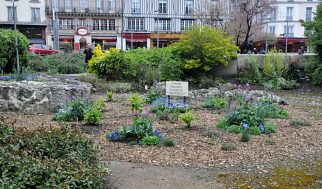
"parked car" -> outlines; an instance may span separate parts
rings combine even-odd
[[[37,54],[42,56],[47,55],[58,53],[60,52],[60,51],[53,49],[52,49],[45,45],[41,44],[31,44],[33,45],[29,45],[29,49],[28,50],[32,53]]]

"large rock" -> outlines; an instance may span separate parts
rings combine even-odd
[[[63,106],[68,100],[77,98],[82,99],[86,99],[90,98],[92,85],[74,80],[63,79],[53,78],[49,78],[49,80],[45,82],[27,81],[22,81],[18,82],[14,81],[10,82],[6,81],[0,81],[0,111],[11,111],[20,112],[28,114],[47,113],[58,108]]]

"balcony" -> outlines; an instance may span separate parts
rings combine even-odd
[[[290,37],[294,37],[294,33],[285,33],[284,36],[290,38]]]
[[[286,16],[286,21],[293,21],[293,17],[291,16]]]
[[[106,16],[108,14],[113,14],[113,16],[117,16],[120,15],[120,11],[118,10],[112,10],[114,11],[108,10],[108,8],[102,5],[101,7],[97,6],[95,1],[90,1],[88,5],[89,6],[81,6],[79,2],[75,1],[73,1],[73,5],[71,6],[66,7],[62,4],[58,4],[58,8],[56,4],[55,12],[56,11],[57,12],[61,15],[70,15],[87,14],[85,15],[93,14],[96,16],[101,16],[96,14],[102,14],[102,16]],[[46,4],[45,11],[47,15],[51,15],[53,10],[52,0],[46,0]]]

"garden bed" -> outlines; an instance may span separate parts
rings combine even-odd
[[[220,112],[201,108],[195,109],[195,114],[199,115],[200,119],[192,124],[192,129],[185,128],[184,123],[179,121],[175,123],[171,123],[167,121],[154,121],[154,125],[158,129],[165,135],[171,137],[176,141],[176,145],[172,147],[133,145],[126,143],[114,142],[106,139],[106,134],[118,129],[125,125],[130,125],[133,119],[128,100],[121,99],[116,96],[114,102],[108,102],[104,112],[104,119],[99,126],[85,126],[80,123],[69,123],[72,125],[78,127],[82,130],[99,145],[100,149],[99,155],[101,160],[106,161],[124,161],[157,165],[210,167],[224,164],[235,165],[247,163],[262,163],[291,158],[297,158],[304,154],[309,154],[317,152],[321,152],[322,140],[322,128],[320,120],[313,120],[312,116],[288,106],[282,107],[289,111],[289,117],[304,120],[308,120],[312,126],[302,127],[294,127],[290,125],[291,119],[272,119],[271,121],[277,124],[278,132],[268,135],[252,136],[250,142],[246,143],[240,142],[240,135],[221,130],[215,127],[219,120],[224,117],[225,111]],[[46,114],[35,116],[22,115],[18,116],[13,113],[1,113],[0,115],[6,117],[5,120],[16,121],[16,124],[30,129],[42,126],[58,126],[62,123],[52,122],[52,116]],[[225,143],[235,144],[236,150],[229,152],[221,150],[221,146]],[[207,137],[209,131],[214,131],[219,136]],[[201,102],[195,100],[191,103],[195,105]]]

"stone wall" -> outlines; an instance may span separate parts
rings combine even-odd
[[[239,70],[245,67],[246,61],[247,63],[247,57],[250,55],[244,54],[239,54],[237,59],[233,60],[231,60],[229,64],[227,66],[221,65],[219,65],[214,69],[213,74],[216,77],[220,76],[221,77],[226,78],[233,77],[237,75]],[[317,56],[313,54],[308,54],[300,55],[296,54],[292,53],[294,54],[289,54],[285,56],[284,55],[285,61],[285,63],[289,64],[293,64],[298,68],[303,69],[305,64],[305,62],[307,62],[310,57]],[[255,57],[260,66],[262,66],[265,55],[259,54],[254,54]]]
[[[78,98],[86,99],[90,98],[92,85],[73,80],[53,78],[48,79],[50,80],[44,82],[28,81],[0,81],[0,111],[10,111],[19,112],[27,114],[47,113],[58,108],[63,106],[66,102],[69,99],[77,97]]]

